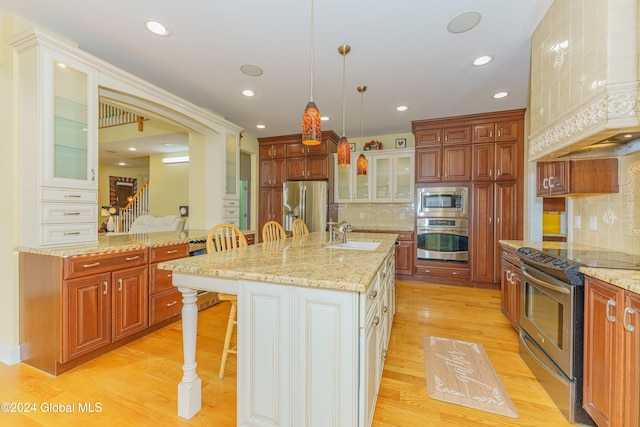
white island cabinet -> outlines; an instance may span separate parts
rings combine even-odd
[[[162,263],[160,268],[173,270],[173,282],[183,294],[183,337],[184,353],[183,378],[178,387],[178,415],[184,418],[191,419],[201,409],[201,382],[196,371],[195,349],[197,325],[196,291],[202,289],[238,294],[237,426],[342,426],[346,427],[371,425],[393,318],[395,295],[395,235],[351,232],[348,240],[375,241],[382,243],[374,250],[328,249],[327,233],[313,233],[283,241],[269,242],[225,252]],[[215,396],[203,396],[208,400]]]

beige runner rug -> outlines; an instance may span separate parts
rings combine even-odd
[[[423,336],[427,390],[429,396],[435,399],[514,418],[518,418],[519,414],[506,392],[482,345],[475,343],[430,336]]]

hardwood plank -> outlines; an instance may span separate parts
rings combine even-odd
[[[397,281],[397,309],[373,424],[377,427],[526,426],[571,426],[518,355],[517,335],[500,310],[500,294],[498,290]],[[182,351],[181,323],[177,322],[57,377],[52,376],[22,363],[11,366],[0,364],[0,402],[34,402],[39,409],[32,413],[0,413],[0,425],[32,426],[105,426],[120,425],[137,426],[160,425],[187,426],[234,426],[236,422],[236,358],[230,356],[224,381],[218,380],[217,376],[229,306],[223,303],[200,312],[197,342],[198,371],[203,383],[203,409],[190,421],[177,417],[177,385],[181,379]],[[513,419],[435,400],[427,396],[421,335],[433,335],[482,343],[504,385],[520,414],[520,419]],[[46,413],[40,410],[41,404],[75,404],[75,413]],[[99,403],[103,410],[98,413],[79,412],[78,403]]]

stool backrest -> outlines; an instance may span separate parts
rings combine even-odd
[[[237,227],[231,224],[219,224],[210,230],[207,237],[206,244],[207,253],[210,253],[229,250],[235,248],[248,246],[245,236]]]

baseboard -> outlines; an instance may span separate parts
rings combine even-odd
[[[1,362],[7,365],[12,365],[20,362],[20,346],[18,345],[13,346],[0,342],[0,362]]]

